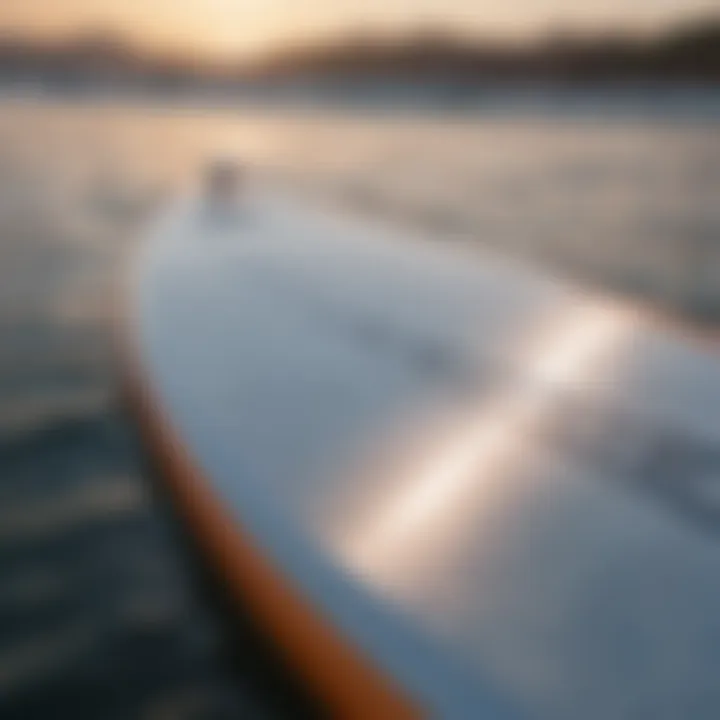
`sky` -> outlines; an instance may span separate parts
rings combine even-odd
[[[443,28],[488,36],[523,38],[561,27],[588,29],[626,28],[650,30],[688,18],[720,13],[720,0],[0,0],[0,31],[45,36],[77,35],[103,29],[149,45],[185,52],[221,57],[269,52],[290,42],[302,42],[357,30],[386,32],[438,25]]]

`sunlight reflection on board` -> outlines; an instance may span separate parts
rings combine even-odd
[[[632,335],[635,326],[630,313],[610,307],[591,304],[573,308],[544,328],[529,349],[527,366],[521,374],[520,381],[502,389],[475,416],[465,419],[452,435],[408,470],[409,478],[396,483],[389,496],[377,498],[374,511],[353,528],[342,544],[343,554],[352,567],[365,574],[382,579],[391,577],[401,568],[408,566],[408,554],[418,553],[425,538],[437,543],[443,532],[452,533],[464,505],[480,494],[492,493],[501,475],[510,471],[512,463],[521,458],[523,438],[552,410],[558,390],[587,380],[589,373],[597,374],[604,364],[614,357]]]

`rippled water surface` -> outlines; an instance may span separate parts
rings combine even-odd
[[[174,177],[174,167],[154,151],[162,134],[153,136],[130,162],[112,121],[83,109],[11,104],[0,108],[0,717],[6,720],[145,718],[149,720],[181,720],[190,718],[297,717],[301,707],[285,696],[285,684],[263,670],[252,638],[230,636],[176,533],[173,518],[151,488],[141,454],[120,403],[114,368],[112,325],[116,279],[125,256],[157,199],[157,177],[143,174],[143,160],[148,158]]]

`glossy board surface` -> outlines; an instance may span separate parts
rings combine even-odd
[[[133,309],[140,359],[158,402],[219,499],[275,565],[327,620],[434,716],[515,718],[718,717],[720,703],[720,366],[714,345],[652,320],[639,311],[542,276],[529,268],[476,251],[444,246],[270,198],[257,198],[232,211],[191,201],[170,212],[138,257]]]

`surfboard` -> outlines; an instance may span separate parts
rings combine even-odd
[[[301,677],[335,715],[352,717],[535,718],[691,717],[716,717],[720,707],[720,369],[715,343],[652,317],[648,313],[486,252],[430,241],[375,223],[336,215],[268,194],[227,206],[201,198],[179,202],[152,231],[135,259],[125,327],[137,417],[164,468],[164,479],[184,511],[189,527],[232,589],[247,602]]]

